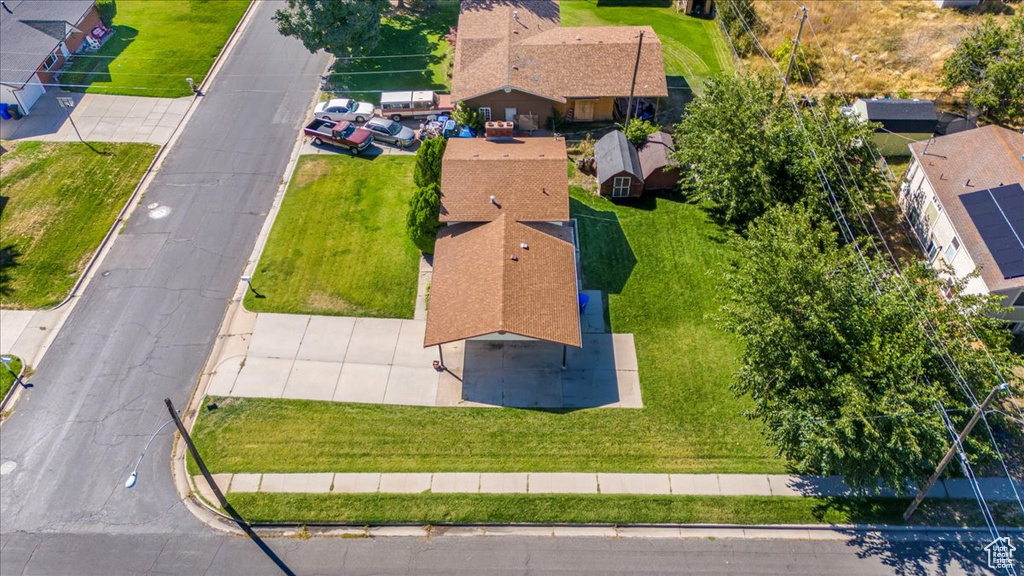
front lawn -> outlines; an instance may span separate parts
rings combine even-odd
[[[722,270],[731,249],[723,232],[696,206],[661,197],[621,206],[574,188],[570,210],[580,223],[585,286],[609,292],[610,320],[614,331],[635,334],[644,409],[596,409],[557,411],[479,408],[434,408],[251,398],[216,399],[219,409],[202,411],[194,430],[195,440],[213,472],[478,471],[542,471],[785,473],[785,463],[776,458],[760,434],[760,425],[741,416],[751,404],[735,398],[728,386],[738,366],[740,343],[720,330],[710,316],[717,311],[723,290]],[[285,264],[311,253],[304,235],[332,238],[339,233],[288,225],[296,259],[285,258],[273,238],[260,266],[271,260]],[[305,265],[275,273],[279,282],[298,287],[309,281],[294,279]],[[338,180],[330,197],[344,200],[354,189]],[[273,302],[277,290],[257,276],[256,287],[269,293],[263,303]],[[332,213],[334,203],[321,199],[313,211]],[[340,156],[349,166],[364,166],[383,161],[363,162]],[[403,234],[400,224],[392,224],[394,234]],[[345,269],[324,263],[325,271]],[[280,219],[273,233],[283,235]]]
[[[0,399],[4,398],[13,385],[16,379],[16,375],[21,371],[23,365],[21,360],[15,356],[11,356],[12,360],[10,364],[9,369],[0,363]]]
[[[671,7],[615,5],[598,6],[597,0],[562,0],[561,5],[561,22],[563,26],[634,26],[649,25],[655,30],[662,44],[665,68],[670,87],[688,86],[699,94],[705,80],[733,69],[731,55],[727,44],[715,20],[698,18],[683,14]]]
[[[66,296],[133,191],[158,150],[156,145],[124,143],[98,143],[92,144],[101,154],[80,143],[5,142],[0,175],[0,305],[5,308],[35,309],[54,306]]]
[[[416,294],[419,254],[404,231],[408,202],[414,189],[412,181],[413,156],[381,156],[371,159],[351,157],[347,155],[301,156],[253,278],[253,286],[264,298],[258,298],[250,291],[244,303],[251,311],[290,313],[412,318]]]
[[[382,21],[380,42],[374,51],[360,57],[338,60],[330,77],[330,85],[323,97],[345,96],[379,105],[381,91],[408,90],[433,90],[446,93],[450,86],[449,71],[452,54],[445,36],[458,22],[459,2],[442,1],[435,12],[423,15],[403,13],[393,14]]]
[[[119,0],[109,3],[116,7],[112,23],[115,33],[97,52],[78,55],[59,80],[68,90],[101,93],[156,97],[180,97],[192,94],[185,78],[191,77],[197,85],[201,83],[249,4],[250,0]]]

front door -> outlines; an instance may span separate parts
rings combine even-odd
[[[70,53],[67,47],[64,42],[59,43],[59,48],[62,55],[65,60],[70,56]]]
[[[517,108],[505,108],[505,122],[515,122],[515,117],[517,114]]]
[[[593,121],[594,113],[594,102],[590,100],[579,100],[575,102],[574,117],[574,121],[584,121],[586,122]]]

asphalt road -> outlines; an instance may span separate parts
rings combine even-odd
[[[172,150],[136,212],[46,356],[11,418],[0,427],[0,462],[15,462],[15,470],[0,477],[0,574],[275,574],[278,569],[248,540],[212,532],[191,515],[177,497],[169,470],[170,428],[157,438],[141,467],[137,486],[129,491],[122,486],[147,438],[167,419],[163,398],[184,407],[212,345],[227,303],[266,216],[326,58],[308,53],[298,42],[280,37],[270,19],[276,3],[263,3]],[[882,541],[819,542],[801,541],[501,538],[268,539],[267,542],[297,574],[348,574],[675,573],[686,572],[779,574],[959,573],[962,562],[974,567],[984,554],[976,543],[916,544]],[[170,210],[164,218],[149,218],[146,207],[155,203]]]

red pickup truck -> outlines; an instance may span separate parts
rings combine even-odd
[[[362,127],[358,127],[347,121],[335,122],[322,119],[315,119],[304,128],[304,134],[312,138],[314,144],[319,145],[326,143],[337,147],[346,148],[354,155],[366,149],[374,141],[371,131]]]

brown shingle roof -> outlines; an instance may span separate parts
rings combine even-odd
[[[910,144],[910,150],[919,163],[948,217],[975,264],[981,268],[981,276],[990,291],[1024,287],[1024,277],[1005,279],[989,250],[959,198],[960,195],[1014,183],[1024,183],[1024,134],[1000,127],[992,125]]]
[[[655,170],[671,165],[671,161],[669,157],[669,153],[675,150],[673,139],[671,135],[663,131],[656,131],[648,136],[646,143],[637,150],[639,160],[643,176],[646,180]]]
[[[644,29],[644,40],[635,96],[663,97],[668,95],[660,40],[651,27],[558,27],[558,4],[552,0],[464,0],[460,15],[451,91],[454,100],[466,99],[507,88],[531,93],[560,102],[572,97],[624,97],[629,95],[639,32]]]
[[[545,223],[526,224],[514,221],[506,214],[491,222],[457,224],[442,228],[436,241],[430,303],[423,346],[430,346],[498,332],[509,333],[579,347],[581,343],[575,258],[571,227]]]
[[[454,138],[448,141],[442,165],[440,221],[445,222],[478,222],[494,220],[504,214],[517,221],[563,221],[569,219],[567,161],[565,142],[560,138],[486,139],[476,138]],[[493,194],[496,205],[489,200]]]

